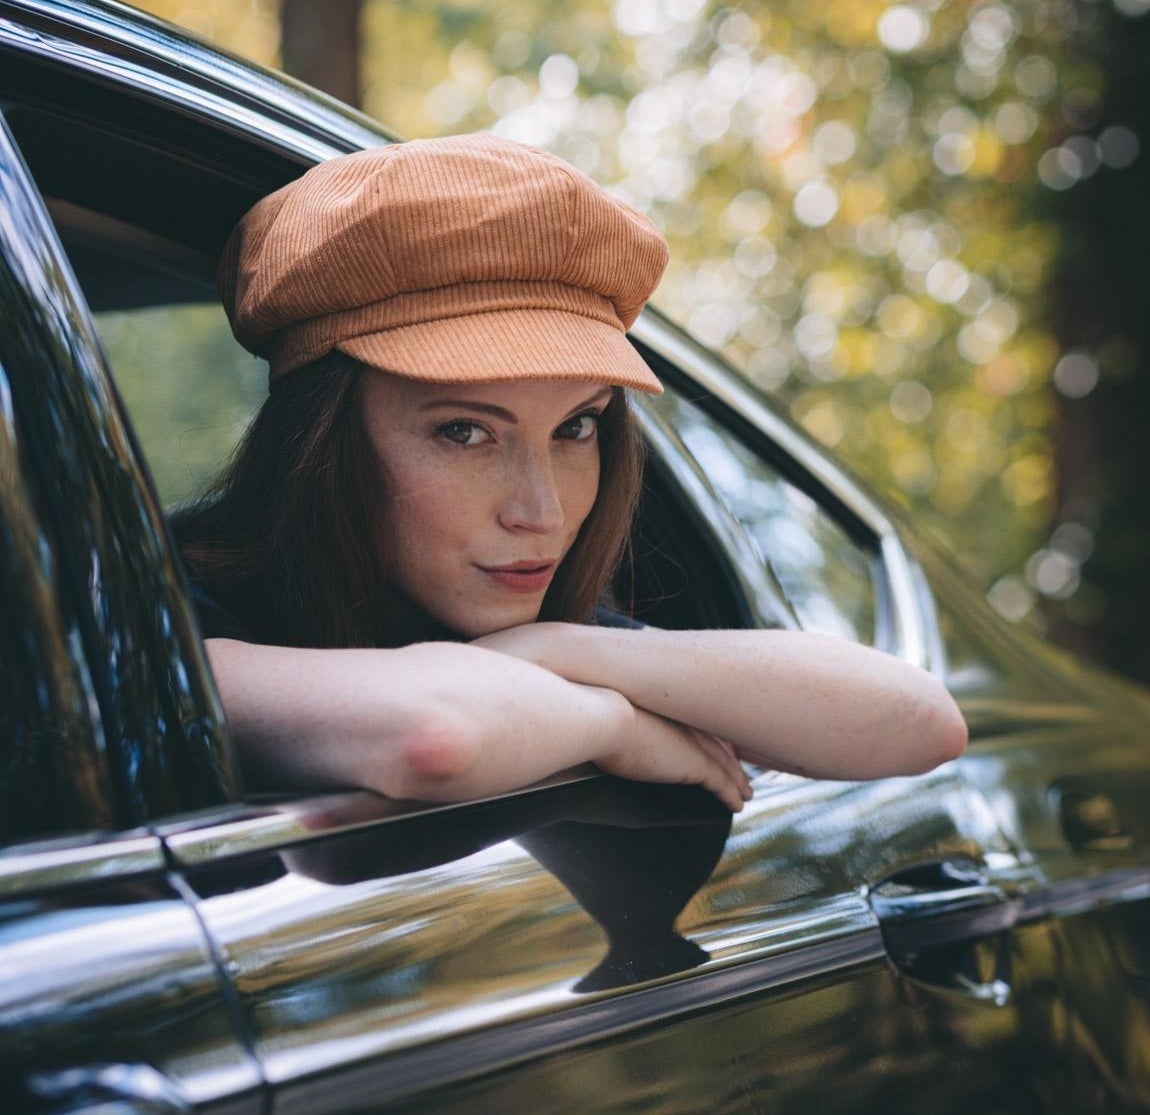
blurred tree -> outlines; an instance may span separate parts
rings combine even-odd
[[[1035,575],[1047,579],[1052,632],[1059,641],[1145,681],[1150,681],[1150,594],[1146,589],[1146,572],[1150,567],[1150,488],[1147,484],[1147,425],[1150,420],[1150,318],[1145,309],[1150,290],[1150,165],[1139,154],[1139,138],[1150,134],[1150,23],[1142,18],[1150,4],[1128,1],[1108,14],[1089,46],[1108,77],[1106,98],[1083,119],[1080,112],[1065,114],[1069,135],[1059,150],[1083,160],[1080,180],[1060,196],[1059,216],[1067,241],[1051,306],[1063,354],[1052,375],[1059,403],[1056,431],[1059,487],[1058,512],[1048,538],[1031,560]],[[1086,128],[1098,135],[1094,146],[1081,142]]]
[[[242,5],[230,0],[137,0],[135,6],[181,27],[262,65],[279,66],[279,0],[247,0]]]
[[[1140,645],[1141,613],[1127,606],[1150,531],[1135,462],[1110,455],[1150,405],[1140,363],[1150,341],[1137,299],[1146,265],[1143,224],[1131,225],[1146,173],[1137,149],[1149,101],[1139,87],[1150,0],[664,0],[364,0],[359,54],[364,107],[401,134],[417,136],[487,128],[555,150],[660,221],[672,245],[672,264],[655,300],[784,403],[799,422],[948,542],[1005,617],[1046,622],[1062,637],[1150,679],[1150,649],[1123,656],[1112,639]],[[224,0],[201,0],[196,28],[227,43],[276,11],[273,0],[255,0],[246,17]],[[284,17],[325,12],[323,28],[306,36],[349,54],[347,11],[338,37],[329,30],[336,6],[285,0]],[[152,0],[146,6],[186,23],[187,3]]]
[[[355,107],[361,105],[360,60],[360,36],[361,0],[282,0],[281,17],[281,52],[283,68],[289,73]]]
[[[781,397],[804,426],[946,537],[1012,619],[1030,612],[1043,584],[1027,581],[1026,567],[1055,509],[1050,375],[1061,350],[1046,313],[1061,234],[1043,200],[1068,181],[1048,152],[1064,137],[1063,103],[1098,104],[1102,72],[1075,43],[1092,7],[1019,0],[1007,3],[853,4],[800,0],[720,6],[697,0],[637,0],[595,4],[540,0],[508,12],[480,2],[383,3],[369,1],[365,22],[368,108],[411,135],[486,127],[554,149],[657,217],[673,245],[672,264],[657,299],[704,341],[722,349],[757,384]]]

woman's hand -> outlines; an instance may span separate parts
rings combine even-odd
[[[603,769],[623,777],[648,781],[700,784],[709,789],[735,812],[752,796],[750,783],[731,745],[711,734],[688,726],[632,704],[631,724],[618,735],[617,747],[607,757],[598,759],[597,764]],[[578,626],[559,623],[531,623],[510,628],[481,637],[472,644],[557,672],[560,656],[556,651],[556,643],[581,630]],[[598,679],[597,684],[606,685],[606,679]]]
[[[624,778],[675,784],[699,784],[710,790],[733,812],[738,812],[753,795],[750,782],[732,748],[715,737],[633,706],[632,723],[619,734],[615,747],[595,761],[601,769]]]

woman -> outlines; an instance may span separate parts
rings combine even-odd
[[[229,470],[203,503],[181,517],[176,531],[200,594],[207,645],[229,721],[251,778],[262,785],[357,784],[400,799],[459,800],[500,792],[587,761],[624,777],[705,785],[736,811],[751,792],[738,758],[822,777],[865,778],[923,771],[962,752],[967,734],[959,712],[937,679],[896,659],[844,641],[784,631],[675,632],[638,629],[602,605],[623,548],[640,484],[639,444],[623,389],[660,392],[660,384],[624,338],[666,264],[666,245],[654,225],[554,156],[491,136],[410,142],[321,163],[257,205],[236,228],[219,266],[220,289],[238,340],[269,361],[272,390]]]

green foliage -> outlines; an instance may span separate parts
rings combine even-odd
[[[366,109],[411,137],[489,128],[555,150],[660,221],[672,245],[672,263],[655,300],[779,399],[808,430],[950,543],[1005,615],[1020,619],[1040,598],[1072,599],[1094,526],[1059,510],[1053,437],[1060,392],[1073,399],[1131,354],[1122,337],[1105,337],[1073,367],[1066,365],[1051,311],[1053,282],[1067,250],[1055,207],[1060,195],[1086,176],[1115,174],[1130,161],[1131,134],[1098,134],[1106,86],[1098,45],[1112,12],[1088,0],[851,0],[746,0],[736,5],[694,0],[364,0],[362,58]],[[229,20],[248,43],[268,0],[246,11],[216,0],[196,5],[201,30],[227,40]],[[1140,0],[1116,0],[1131,17],[1145,11]],[[170,16],[177,5],[157,0],[148,7]]]
[[[266,393],[266,368],[236,344],[221,308],[216,305],[192,305],[97,315],[97,327],[162,501],[166,507],[199,492],[226,460],[248,420]]]
[[[1059,229],[1048,213],[1050,196],[1098,167],[1094,138],[1081,134],[1098,121],[1104,77],[1088,51],[1098,18],[1096,6],[1036,2],[894,4],[824,0],[730,6],[687,0],[620,0],[615,5],[544,0],[517,6],[445,0],[417,7],[369,1],[364,43],[371,109],[410,136],[491,128],[554,149],[657,218],[671,240],[673,262],[655,300],[784,402],[802,424],[949,541],[1009,615],[1026,613],[1038,588],[1061,595],[1078,583],[1072,576],[1027,582],[1022,568],[1044,538],[1055,511],[1052,371],[1062,353],[1047,320],[1050,288],[1062,245]]]

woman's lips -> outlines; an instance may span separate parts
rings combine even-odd
[[[553,576],[557,563],[553,561],[546,562],[524,562],[494,567],[478,566],[482,571],[497,584],[514,592],[527,593],[536,593],[547,588]]]

